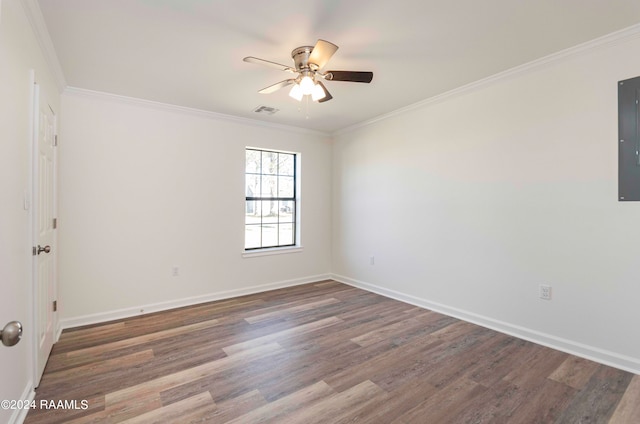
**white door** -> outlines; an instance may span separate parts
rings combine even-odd
[[[54,334],[55,267],[55,231],[54,217],[55,195],[55,164],[56,124],[54,112],[44,97],[38,85],[35,85],[35,102],[36,106],[34,124],[34,174],[34,234],[35,238],[34,259],[34,315],[36,343],[34,384],[38,386],[49,355],[53,346]]]

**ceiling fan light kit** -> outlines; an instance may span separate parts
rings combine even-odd
[[[262,94],[269,94],[289,85],[293,85],[288,95],[300,102],[305,95],[310,95],[313,101],[325,102],[333,98],[320,79],[331,81],[340,81],[370,83],[373,77],[373,72],[353,71],[321,71],[339,47],[335,44],[319,39],[315,46],[304,46],[296,48],[290,53],[294,63],[294,67],[284,65],[250,56],[242,59],[246,62],[259,64],[291,73],[297,74],[297,76],[274,84],[258,91]]]
[[[308,76],[304,76],[299,83],[300,88],[304,96],[305,95],[309,95],[312,93],[313,89],[316,84],[315,80],[311,78],[313,77]]]
[[[314,84],[313,89],[311,93],[312,99],[314,101],[318,101],[325,98],[327,96],[326,95],[322,87],[321,87],[318,83]]]
[[[295,84],[292,88],[289,93],[289,96],[299,101],[301,101],[304,95],[301,88],[299,84]]]

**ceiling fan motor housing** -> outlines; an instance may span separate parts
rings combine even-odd
[[[313,69],[314,64],[309,64],[309,57],[313,49],[313,46],[303,46],[292,50],[291,55],[294,62],[296,70],[300,71],[305,70],[317,70],[317,66]]]

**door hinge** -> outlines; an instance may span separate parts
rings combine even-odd
[[[58,146],[58,136],[57,133],[54,137],[54,146]]]
[[[57,218],[53,218],[53,229],[57,229]]]
[[[53,303],[53,312],[57,312],[57,300],[54,300]]]

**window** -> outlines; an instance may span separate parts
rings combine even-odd
[[[246,199],[245,210],[245,250],[289,246],[296,246],[296,154],[246,148],[245,189]]]

